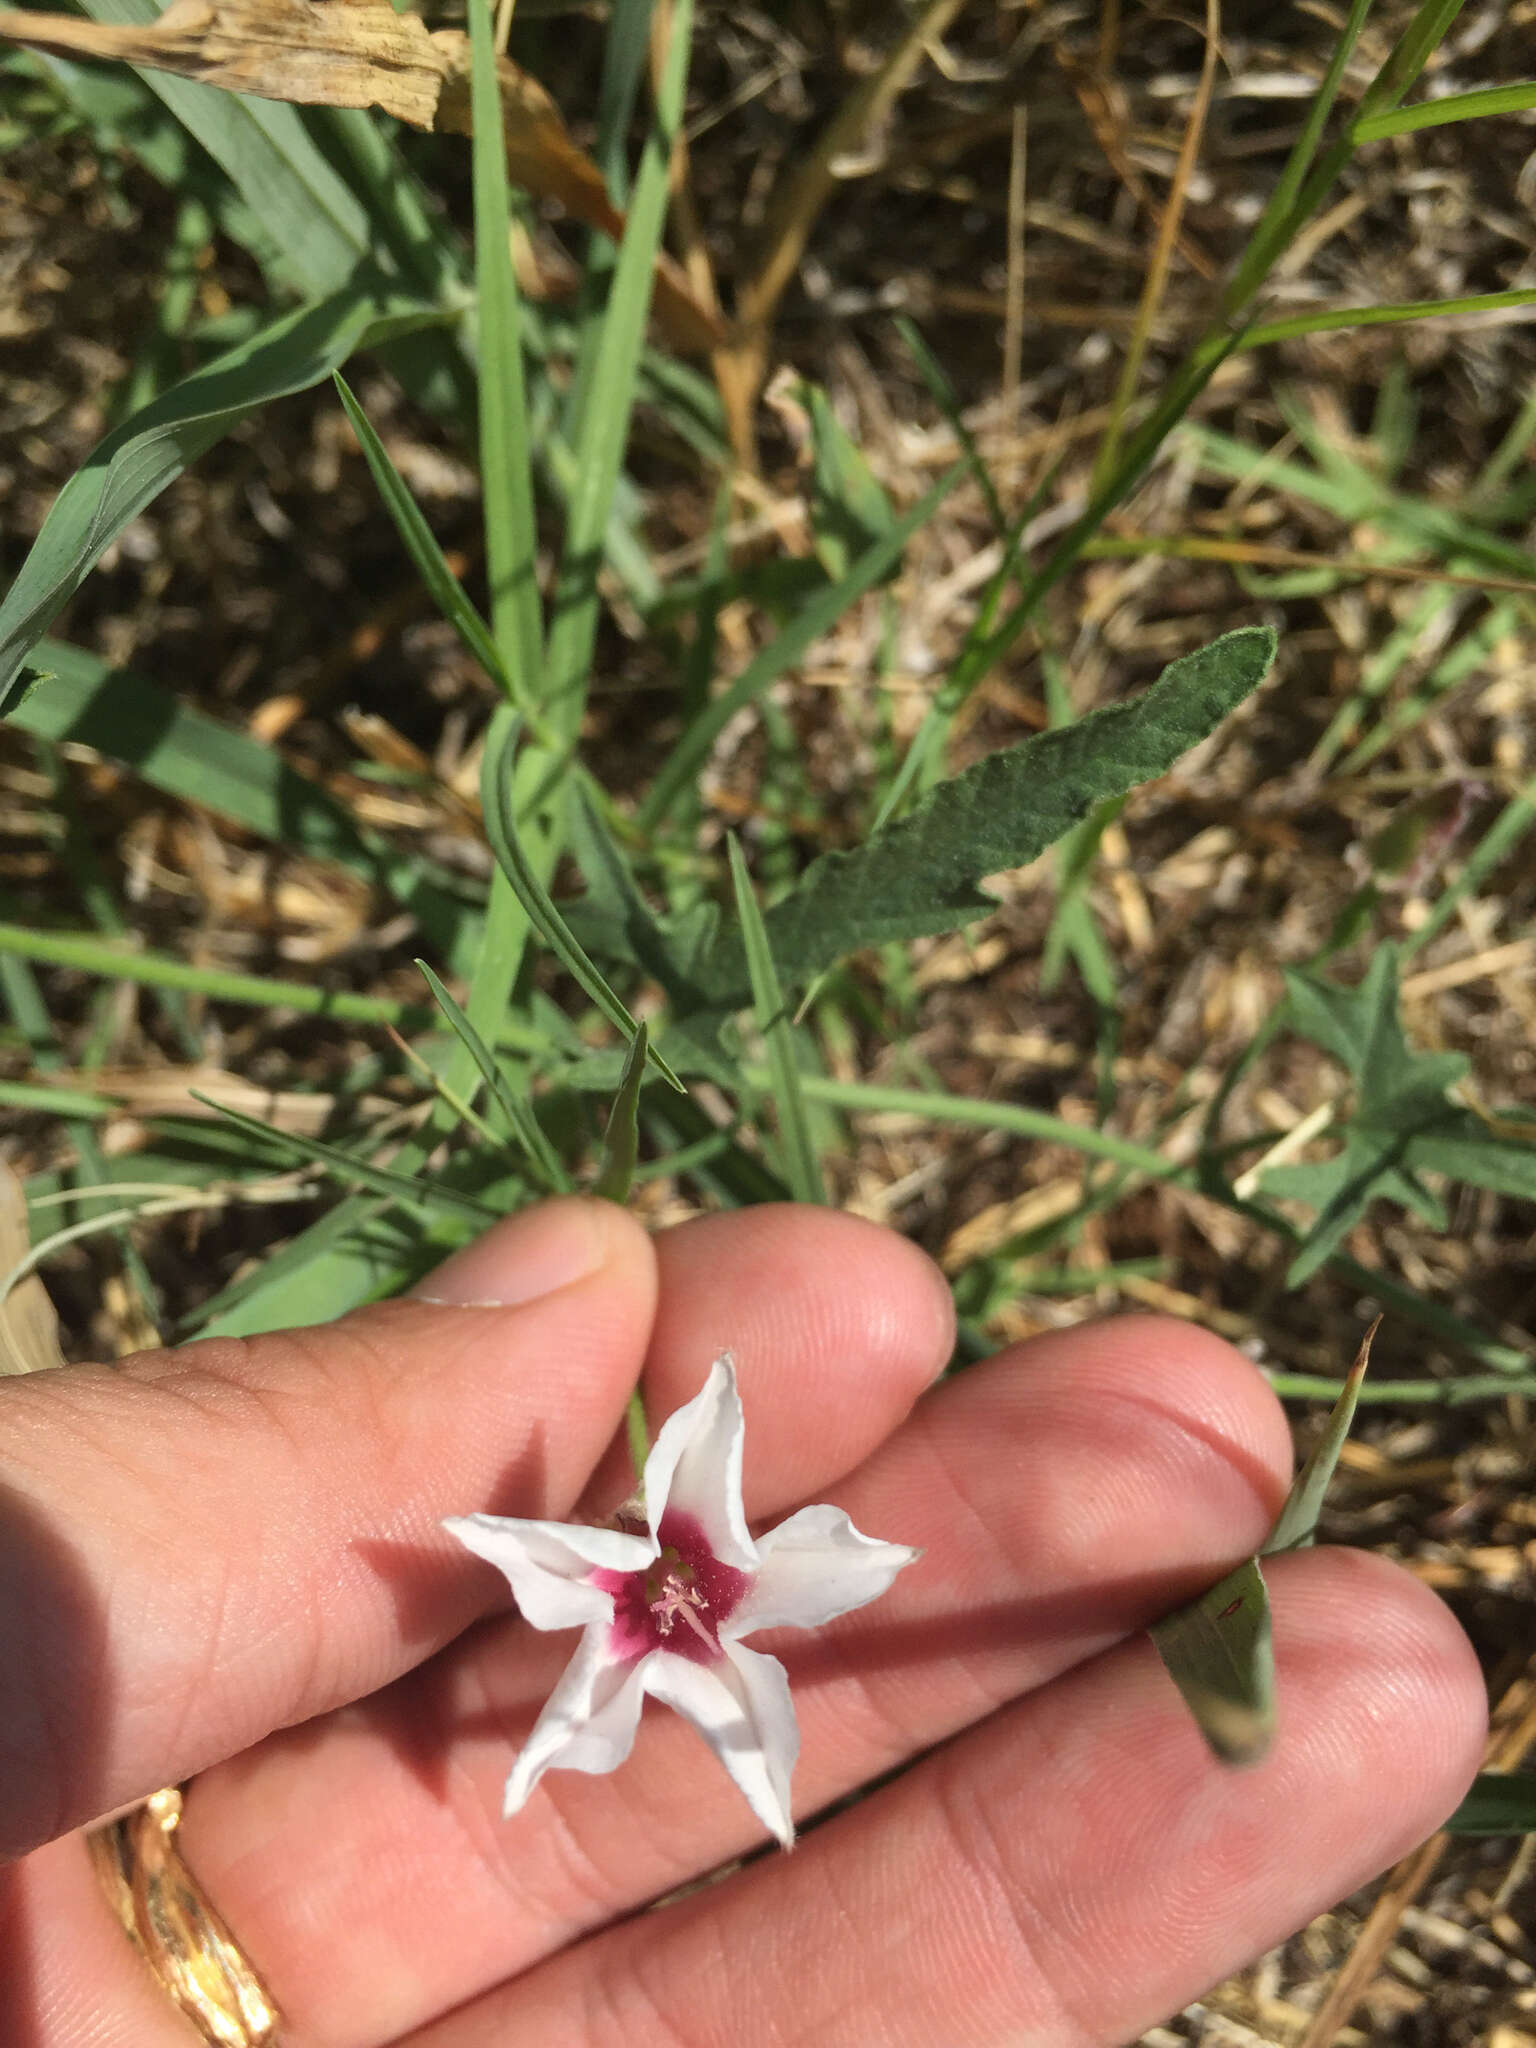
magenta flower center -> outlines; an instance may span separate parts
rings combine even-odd
[[[613,1596],[614,1614],[609,1646],[614,1657],[629,1662],[655,1649],[665,1649],[696,1662],[712,1662],[721,1655],[718,1630],[740,1604],[751,1583],[751,1575],[716,1558],[701,1524],[685,1513],[669,1509],[659,1524],[660,1555],[647,1567],[633,1572],[594,1570],[591,1582]]]

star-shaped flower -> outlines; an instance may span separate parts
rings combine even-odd
[[[518,1812],[550,1767],[603,1774],[630,1755],[646,1693],[670,1705],[690,1720],[709,1743],[759,1819],[788,1848],[794,1839],[789,1783],[800,1741],[786,1671],[776,1658],[744,1647],[740,1638],[762,1628],[819,1626],[882,1595],[918,1551],[863,1536],[841,1510],[825,1505],[805,1507],[755,1541],[746,1525],[741,1490],[743,1418],[732,1359],[717,1359],[700,1393],[665,1422],[645,1464],[645,1520],[609,1529],[477,1514],[444,1521],[452,1535],[505,1573],[524,1618],[541,1631],[583,1627],[582,1639],[514,1765],[506,1787],[505,1814]]]

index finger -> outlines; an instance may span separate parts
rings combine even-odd
[[[635,1221],[607,1203],[567,1199],[505,1222],[433,1276],[433,1300],[384,1303],[324,1328],[197,1344],[104,1367],[66,1367],[0,1383],[0,1738],[0,1859],[236,1753],[267,1733],[374,1690],[460,1631],[493,1596],[437,1522],[465,1501],[508,1502],[533,1516],[565,1513],[611,1438],[647,1347],[656,1289],[652,1244]]]

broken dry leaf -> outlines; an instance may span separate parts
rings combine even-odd
[[[412,126],[433,127],[447,62],[417,14],[397,14],[387,0],[334,0],[320,7],[305,0],[175,0],[151,26],[121,25],[26,11],[0,11],[0,35],[52,54],[119,61],[166,71],[227,90],[300,103],[361,107],[376,105]]]
[[[59,1343],[57,1317],[43,1282],[34,1271],[20,1280],[0,1302],[0,1375],[18,1375],[62,1365],[65,1361]],[[29,1252],[31,1245],[26,1202],[21,1183],[11,1168],[0,1161],[0,1274],[10,1272]]]
[[[384,0],[176,0],[148,27],[98,23],[66,15],[0,9],[0,37],[55,55],[122,62],[164,71],[228,91],[302,104],[364,108],[375,106],[411,126],[470,133],[469,38],[458,30],[429,31],[419,14],[397,12]],[[611,203],[602,173],[572,138],[555,101],[539,83],[507,58],[498,59],[509,176],[535,196],[556,200],[578,219],[613,239],[623,234],[624,218]],[[721,345],[726,333],[718,315],[695,297],[679,267],[663,254],[656,259],[655,314],[676,347],[699,353]]]

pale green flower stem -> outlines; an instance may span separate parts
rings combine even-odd
[[[626,1408],[626,1427],[636,1483],[636,1494],[643,1502],[644,1472],[650,1446],[642,1396],[638,1384],[632,1391]]]

